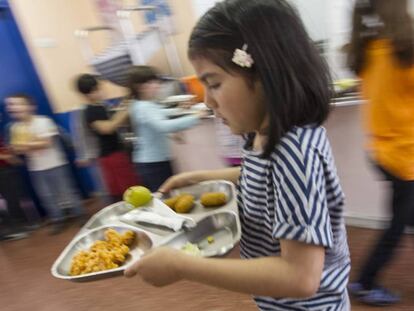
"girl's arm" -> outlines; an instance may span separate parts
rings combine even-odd
[[[205,170],[195,171],[182,173],[174,176],[170,178],[160,187],[159,192],[166,193],[173,189],[182,187],[198,183],[203,181],[212,180],[226,180],[232,182],[236,184],[239,178],[240,174],[240,167],[236,167],[232,168],[227,168],[209,171]]]
[[[137,274],[147,282],[156,286],[164,286],[183,279],[197,282],[234,291],[260,296],[266,296],[278,298],[286,297],[297,298],[303,298],[313,296],[318,290],[323,270],[325,249],[320,246],[316,246],[294,241],[281,240],[282,253],[280,257],[265,257],[254,259],[210,259],[190,256],[182,252],[168,248],[160,248],[155,250],[139,260],[125,271],[126,277],[131,277]]]

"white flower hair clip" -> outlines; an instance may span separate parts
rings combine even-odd
[[[244,44],[242,48],[243,49],[235,49],[232,61],[233,62],[239,66],[245,68],[251,68],[254,63],[254,61],[252,57],[248,52],[247,54],[247,48],[248,48],[247,44]]]

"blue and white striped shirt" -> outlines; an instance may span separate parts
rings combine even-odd
[[[307,299],[295,299],[287,298],[279,299],[268,297],[255,297],[256,302],[261,310],[349,310],[348,297],[346,287],[350,269],[350,260],[343,215],[344,196],[337,175],[325,128],[320,127],[296,127],[283,137],[269,158],[261,158],[260,153],[245,149],[239,185],[238,199],[240,218],[242,224],[241,255],[244,259],[268,256],[281,256],[280,239],[293,240],[325,247],[325,262],[319,290],[315,296]]]

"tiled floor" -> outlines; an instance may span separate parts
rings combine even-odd
[[[74,283],[53,278],[50,273],[50,267],[64,247],[70,240],[79,228],[74,225],[60,235],[51,237],[47,235],[47,228],[43,228],[35,232],[29,239],[12,242],[1,242],[0,247],[0,311],[83,311],[130,310],[157,311],[166,310],[177,311],[204,310],[215,311],[238,310],[257,310],[249,296],[230,292],[190,282],[181,282],[169,287],[158,289],[145,284],[137,278],[131,279],[125,279],[121,277],[88,283]],[[403,295],[403,302],[398,306],[380,309],[384,310],[414,310],[414,237],[407,236],[392,266],[384,273],[384,284],[392,287]],[[378,231],[350,228],[348,229],[353,265],[353,274],[357,271],[363,257],[377,235]],[[375,308],[369,308],[353,302],[353,310],[378,310]],[[232,257],[238,257],[238,249],[234,249],[228,256]],[[93,203],[90,207],[92,212],[97,209],[97,205]]]

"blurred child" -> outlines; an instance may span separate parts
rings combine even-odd
[[[75,162],[77,166],[83,168],[87,167],[92,179],[94,185],[95,195],[98,195],[105,199],[107,195],[107,191],[105,187],[104,180],[102,173],[97,160],[99,156],[99,141],[97,137],[87,124],[85,118],[85,107],[81,107],[80,109],[72,112],[70,120],[70,124],[71,134],[73,138],[73,143],[76,157]]]
[[[0,137],[0,201],[6,205],[2,208],[0,208],[0,240],[11,240],[24,238],[28,236],[28,233],[22,227],[27,224],[27,218],[21,207],[23,196],[23,190],[19,170],[14,166],[20,163],[19,159],[12,154],[10,150],[4,145],[2,137]]]
[[[242,234],[240,244],[241,259],[204,258],[188,255],[181,251],[170,248],[157,248],[128,268],[124,274],[128,276],[139,275],[150,284],[164,286],[184,279],[253,295],[260,310],[350,310],[346,285],[350,269],[350,261],[345,226],[342,215],[344,200],[326,131],[321,125],[328,116],[331,96],[329,71],[305,30],[295,10],[285,0],[225,0],[218,3],[202,17],[193,30],[189,42],[189,58],[199,78],[206,88],[205,103],[237,135],[246,135],[247,139],[243,154],[242,167],[184,173],[171,178],[160,188],[162,192],[206,180],[225,179],[238,184],[238,203]]]
[[[139,141],[134,145],[133,160],[145,186],[153,192],[157,191],[160,185],[173,174],[171,163],[171,155],[168,138],[169,133],[181,131],[198,124],[199,116],[186,116],[174,119],[169,119],[169,114],[174,110],[170,109],[165,109],[159,104],[154,101],[159,87],[159,83],[156,72],[153,68],[146,66],[134,66],[129,70],[128,77],[131,96],[135,101],[131,103],[129,108],[133,129]]]
[[[76,81],[78,91],[85,96],[88,102],[84,110],[84,117],[88,126],[98,138],[99,146],[99,155],[98,162],[103,176],[106,190],[111,195],[114,202],[122,200],[122,195],[127,188],[138,184],[139,180],[130,161],[128,154],[123,149],[123,145],[117,131],[128,119],[128,109],[122,110],[110,117],[106,108],[103,103],[103,94],[101,89],[100,82],[95,76],[88,74],[82,74]]]
[[[359,300],[368,304],[379,305],[393,304],[399,301],[398,296],[377,283],[380,273],[391,260],[400,242],[406,227],[414,225],[414,31],[413,22],[409,12],[407,0],[376,0],[362,1],[358,0],[354,9],[352,39],[349,48],[348,61],[351,69],[361,78],[362,95],[368,101],[364,108],[364,119],[369,141],[369,154],[372,161],[382,175],[392,186],[392,197],[389,208],[392,213],[391,225],[382,235],[361,270],[356,282],[349,285],[350,290]]]
[[[65,221],[68,216],[79,218],[82,222],[85,216],[85,212],[83,208],[79,194],[74,185],[69,166],[58,139],[59,132],[55,123],[49,118],[45,116],[35,115],[35,105],[32,99],[25,95],[17,94],[6,98],[7,111],[15,121],[10,129],[10,145],[14,152],[25,156],[27,160],[27,164],[33,186],[41,202],[42,206],[46,209],[52,224],[51,234],[59,234],[65,227]]]

